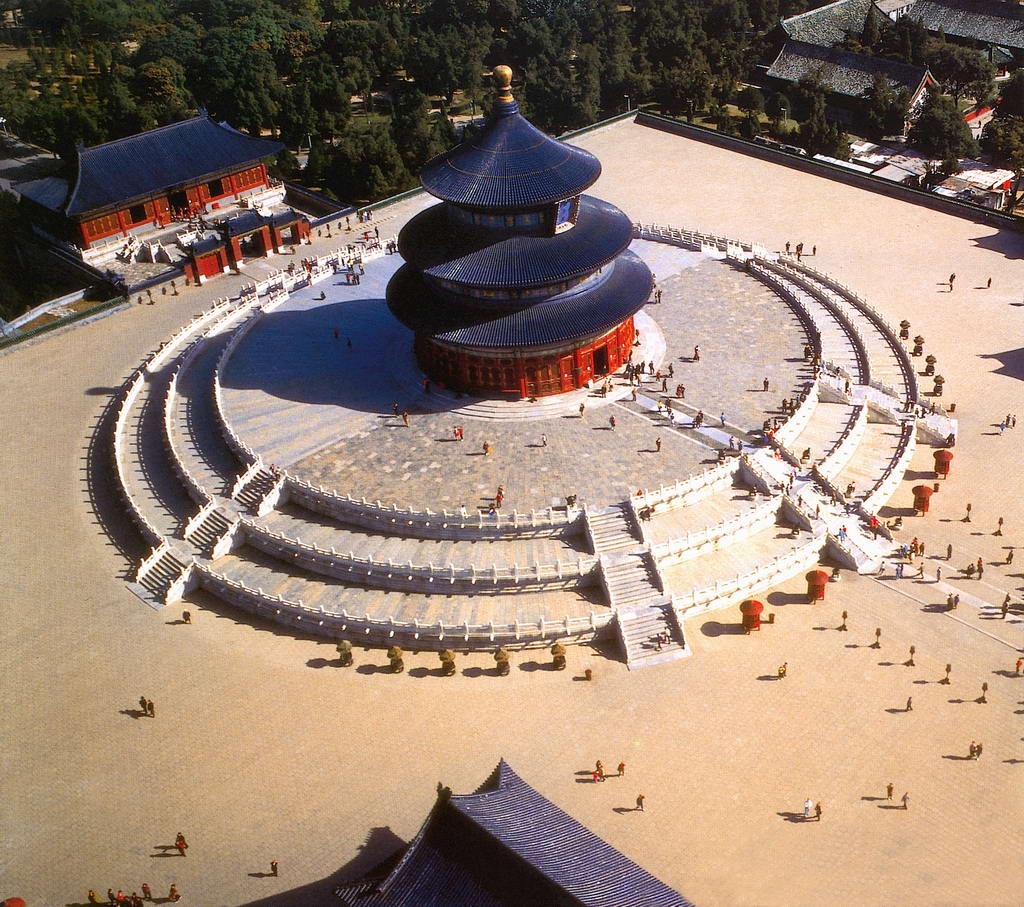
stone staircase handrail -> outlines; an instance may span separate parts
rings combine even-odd
[[[813,316],[808,308],[793,290],[771,272],[759,265],[761,257],[753,257],[747,260],[747,271],[762,283],[769,287],[786,302],[796,314],[811,338],[811,345],[815,357],[821,360],[823,354],[823,350],[820,331]]]
[[[639,489],[639,493],[630,495],[630,504],[635,512],[637,508],[647,506],[653,507],[673,501],[673,506],[680,506],[697,493],[703,491],[732,476],[736,469],[736,464],[727,460],[668,486],[663,486],[655,490]]]
[[[358,568],[382,574],[399,573],[411,577],[478,584],[486,582],[515,584],[551,581],[584,577],[597,566],[597,558],[593,556],[582,556],[575,561],[557,562],[553,564],[531,563],[523,566],[518,563],[501,567],[493,565],[489,568],[448,564],[416,564],[409,562],[377,561],[369,557],[360,557],[351,551],[346,554],[276,532],[250,518],[242,517],[240,521],[250,544],[255,541],[262,550],[272,550],[274,544],[293,561],[297,558],[303,558],[343,570]]]
[[[686,594],[676,594],[672,596],[673,608],[682,619],[691,611],[708,606],[718,600],[728,600],[737,595],[779,581],[787,576],[793,568],[805,563],[810,556],[817,560],[826,533],[823,527],[817,527],[812,538],[795,549],[732,579],[702,588],[695,588]]]
[[[397,504],[386,505],[379,501],[374,503],[317,486],[281,470],[286,477],[286,486],[290,499],[306,504],[317,503],[324,509],[313,508],[337,518],[360,516],[386,527],[399,523],[408,528],[436,526],[441,528],[483,532],[546,528],[568,528],[580,518],[581,511],[577,506],[563,510],[553,508],[525,513],[514,510],[491,514],[481,511],[418,510],[411,507],[401,507]]]
[[[813,412],[817,405],[819,397],[818,379],[816,378],[801,402],[796,409],[776,431],[775,438],[780,445],[787,447],[806,428],[812,417]]]
[[[790,281],[819,302],[834,315],[849,338],[853,345],[861,376],[859,383],[867,384],[871,377],[870,363],[865,340],[860,330],[851,318],[846,306],[831,298],[793,268],[784,260],[777,262],[770,259],[759,259],[760,263],[786,280]]]
[[[669,561],[690,550],[735,535],[739,530],[755,528],[766,519],[773,519],[778,510],[779,502],[776,498],[766,498],[745,512],[699,530],[687,532],[685,536],[676,537],[650,546],[650,552],[656,564]]]
[[[162,533],[145,515],[137,505],[129,491],[129,482],[125,465],[124,437],[130,412],[146,383],[146,375],[140,370],[135,372],[134,378],[129,382],[115,418],[113,440],[113,456],[118,489],[128,509],[129,515],[147,542],[153,546],[158,546],[164,539]]]
[[[356,638],[377,634],[385,637],[406,634],[420,640],[453,641],[460,638],[467,642],[478,640],[510,645],[541,644],[572,637],[591,637],[611,626],[614,616],[611,611],[557,620],[542,618],[536,621],[495,624],[453,624],[398,621],[392,616],[385,618],[373,618],[368,615],[352,615],[343,609],[341,614],[333,614],[321,608],[312,608],[298,601],[287,600],[244,585],[216,571],[206,564],[196,563],[195,568],[202,581],[234,591],[247,599],[249,603],[265,609],[289,612],[307,631],[335,636],[344,634]]]
[[[855,451],[867,427],[867,406],[863,404],[857,404],[852,407],[850,415],[839,438],[819,464],[819,473],[829,479],[834,479],[848,463]]]
[[[885,472],[874,484],[871,490],[861,503],[861,510],[868,516],[874,515],[891,497],[901,482],[916,449],[915,430],[904,431],[897,448]],[[909,421],[903,424],[912,425]]]
[[[791,262],[792,266],[802,271],[828,287],[846,300],[866,317],[872,321],[883,335],[897,357],[907,390],[907,399],[917,402],[918,397],[917,376],[910,357],[896,332],[882,315],[855,292],[842,283],[802,262]],[[903,396],[896,393],[897,398]]]

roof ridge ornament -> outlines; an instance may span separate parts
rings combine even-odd
[[[511,85],[513,73],[510,67],[506,65],[498,65],[492,71],[492,76],[499,93],[496,98],[497,101],[506,103],[515,100],[511,91]]]

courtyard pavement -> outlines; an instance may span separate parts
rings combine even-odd
[[[3,894],[46,905],[81,904],[88,888],[136,890],[146,880],[160,896],[175,881],[189,904],[329,905],[332,880],[364,871],[417,832],[440,780],[460,793],[477,788],[502,755],[536,789],[700,905],[1017,905],[1024,885],[1023,678],[1013,677],[1022,614],[1000,621],[996,605],[1024,584],[1021,561],[1005,566],[1007,545],[1024,545],[1020,426],[1001,435],[994,426],[1008,412],[1024,415],[1021,280],[1024,237],[632,124],[622,124],[577,139],[603,161],[596,191],[640,220],[698,227],[780,248],[786,240],[818,244],[816,265],[848,282],[894,322],[907,317],[936,355],[961,424],[953,471],[925,518],[906,519],[899,539],[924,538],[929,572],[951,543],[955,568],[982,556],[989,565],[981,582],[945,572],[942,582],[963,595],[959,610],[945,614],[946,585],[845,576],[817,606],[803,604],[801,582],[790,582],[764,596],[777,623],[750,637],[736,634],[737,613],[709,614],[687,624],[692,658],[631,673],[600,651],[574,647],[566,673],[543,670],[544,654],[517,654],[509,678],[490,677],[488,655],[460,658],[456,678],[436,677],[436,656],[410,655],[405,676],[381,675],[382,653],[357,650],[354,670],[335,668],[333,647],[236,614],[210,599],[196,599],[192,626],[179,624],[180,609],[150,610],[126,590],[123,578],[140,549],[118,512],[102,453],[89,444],[107,401],[143,356],[216,296],[232,293],[243,280],[226,277],[154,306],[140,306],[0,355],[5,482],[0,492],[5,563],[0,731]],[[930,477],[931,450],[922,445],[892,503],[906,514],[912,485]],[[596,786],[582,779],[596,760],[627,763],[627,777]],[[797,814],[805,797],[823,803],[822,822],[802,822]],[[889,781],[912,798],[906,812],[883,798]],[[166,856],[179,829],[192,844],[187,858]],[[155,700],[156,718],[134,717],[139,695]],[[971,739],[985,744],[981,760],[965,759]],[[952,270],[959,275],[953,294],[938,285]],[[629,810],[640,791],[648,798],[644,814]],[[882,650],[867,648],[881,627]],[[951,686],[936,683],[952,664]],[[849,611],[849,633],[834,629]],[[902,665],[914,644],[916,668]],[[594,682],[574,682],[590,666]],[[970,501],[974,521],[960,522]],[[974,702],[988,682],[987,703]],[[785,661],[788,677],[772,679]]]

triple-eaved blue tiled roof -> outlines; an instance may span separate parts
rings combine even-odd
[[[509,350],[558,344],[593,337],[621,323],[641,309],[649,298],[653,283],[651,271],[638,256],[627,250],[614,260],[594,282],[587,281],[563,293],[538,301],[526,300],[503,309],[483,306],[469,298],[462,307],[448,300],[440,301],[416,271],[406,264],[392,278],[387,289],[388,304],[396,317],[414,331],[444,343],[479,350]]]
[[[342,884],[334,892],[346,907],[546,907],[693,907],[692,903],[623,855],[528,785],[502,759],[488,784],[474,794],[454,797],[440,802],[401,860],[385,878]]]
[[[515,100],[496,103],[481,133],[475,138],[439,155],[426,164],[420,174],[421,183],[429,193],[443,200],[470,207],[510,211],[536,207],[578,195],[595,182],[601,174],[601,166],[596,157],[584,150],[549,137],[521,116]]]
[[[556,235],[540,236],[486,229],[474,225],[448,222],[445,204],[435,205],[413,218],[399,234],[399,250],[405,260],[415,268],[436,279],[487,288],[543,286],[591,273],[612,259],[630,244],[633,228],[628,217],[612,204],[589,196],[582,196],[575,227]]]
[[[122,204],[188,183],[199,182],[202,177],[245,166],[277,153],[285,147],[280,142],[249,136],[206,116],[194,118],[79,151],[77,180],[66,207],[66,215],[76,216]]]

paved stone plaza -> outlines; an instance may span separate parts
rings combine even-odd
[[[9,473],[1,495],[7,574],[3,636],[3,893],[36,904],[83,904],[87,888],[136,890],[146,880],[160,896],[175,881],[189,903],[205,904],[329,905],[332,881],[360,874],[416,834],[439,782],[470,791],[503,755],[538,790],[633,859],[701,905],[811,904],[1012,905],[1020,901],[1024,812],[1024,679],[1013,675],[1024,639],[1024,613],[998,614],[1003,595],[1024,586],[1020,557],[1006,565],[1009,546],[1024,545],[1019,433],[994,427],[1009,412],[1024,416],[1021,285],[1024,237],[625,123],[576,140],[600,157],[605,170],[596,190],[638,220],[695,227],[780,248],[786,240],[818,245],[817,267],[841,277],[894,322],[907,317],[938,359],[961,425],[952,471],[924,520],[907,518],[899,539],[926,541],[925,580],[844,576],[817,606],[804,604],[802,582],[792,581],[762,596],[777,622],[750,637],[735,633],[738,611],[707,614],[686,627],[694,657],[632,673],[605,652],[573,647],[565,674],[543,670],[546,654],[517,653],[509,678],[491,677],[488,655],[460,656],[456,678],[438,678],[436,654],[409,654],[405,676],[384,675],[382,652],[357,650],[354,670],[337,669],[332,646],[240,615],[209,596],[194,597],[192,626],[181,625],[179,607],[153,611],[128,592],[122,579],[144,550],[120,513],[103,456],[90,444],[105,404],[142,357],[214,298],[237,290],[243,279],[226,277],[177,298],[132,309],[5,353],[0,359],[6,432],[0,444]],[[892,502],[893,511],[909,512],[910,486],[931,479],[931,448],[922,444]],[[596,759],[627,762],[627,777],[592,786],[584,778]],[[700,276],[705,264],[674,274],[652,263],[666,298]],[[799,357],[798,350],[772,350],[735,381],[737,389],[773,359]],[[421,198],[380,217],[382,234],[394,232]],[[821,823],[795,821],[807,796],[824,807]],[[191,842],[188,858],[164,857],[180,829]],[[987,564],[983,580],[967,580],[959,570],[980,556]],[[155,719],[133,716],[140,694],[155,700]],[[800,381],[799,361],[781,367],[776,380]],[[686,397],[716,392],[691,375]],[[957,612],[940,610],[951,589],[962,594]],[[981,760],[965,759],[970,741],[984,742]],[[959,274],[955,293],[939,286],[951,270]],[[648,799],[644,814],[629,811],[639,791]],[[669,341],[674,330],[652,305]],[[271,859],[280,861],[280,876],[267,877]],[[753,417],[736,407],[737,429]],[[910,809],[891,809],[907,790]],[[836,632],[845,608],[850,632]],[[594,683],[574,682],[590,666]],[[951,686],[937,683],[952,664]],[[914,644],[916,667],[903,666]]]
[[[563,505],[566,494],[598,506],[622,499],[637,485],[651,487],[674,482],[715,461],[715,449],[724,445],[722,438],[686,429],[700,407],[717,429],[724,413],[727,433],[747,442],[786,397],[795,396],[811,375],[801,353],[807,338],[793,312],[763,285],[732,266],[694,252],[636,240],[632,246],[658,270],[663,301],[647,310],[665,339],[666,353],[655,365],[666,376],[667,394],[652,374],[639,389],[636,404],[625,395],[611,409],[596,391],[578,396],[587,408],[580,418],[575,401],[546,419],[487,419],[441,411],[438,395],[424,393],[411,348],[411,333],[393,318],[382,298],[385,285],[401,260],[395,255],[373,263],[358,286],[341,281],[302,290],[250,332],[232,356],[223,379],[226,418],[245,441],[266,458],[307,481],[359,497],[430,509],[487,509],[499,484],[505,488],[506,506],[526,511]],[[660,398],[673,398],[678,384],[685,387],[677,430],[651,406]],[[411,415],[408,427],[394,412],[394,405]],[[456,443],[452,427],[462,425],[466,440]],[[701,345],[702,361],[692,361],[694,346]],[[485,440],[494,448],[489,456],[481,452]],[[763,393],[763,378],[769,378],[771,391]],[[620,374],[614,384],[627,387]],[[664,442],[660,455],[654,441]]]

